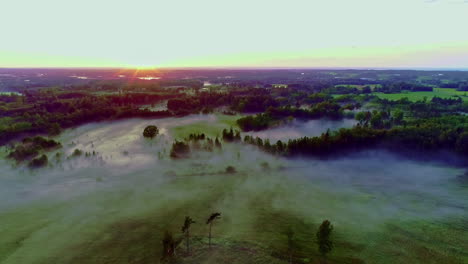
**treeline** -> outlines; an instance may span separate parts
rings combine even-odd
[[[454,88],[458,90],[459,91],[468,91],[468,82],[450,82],[446,83],[441,83],[439,86],[439,87],[444,88]]]
[[[331,94],[357,95],[368,95],[374,92],[379,92],[389,94],[396,93],[400,93],[404,91],[413,92],[419,92],[423,91],[430,92],[434,90],[433,86],[423,84],[419,84],[403,82],[381,82],[380,84],[371,86],[370,85],[366,85],[359,88],[355,86],[350,85],[346,85],[326,88],[321,91],[322,93]]]
[[[278,141],[275,143],[270,143],[268,139],[254,138],[248,135],[244,137],[244,143],[255,145],[270,153],[284,155],[294,156],[301,155],[321,157],[325,157],[353,151],[363,150],[375,147],[379,147],[398,152],[420,152],[448,150],[459,154],[468,158],[468,116],[444,116],[444,117],[421,120],[416,120],[403,127],[397,127],[389,129],[377,129],[358,125],[349,129],[343,128],[334,132],[327,131],[318,137],[305,137],[297,139],[292,139],[287,142]]]
[[[173,142],[170,152],[170,157],[174,159],[185,158],[189,158],[192,150],[199,151],[204,151],[211,152],[217,150],[222,149],[222,145],[221,140],[226,143],[233,142],[242,142],[241,138],[240,131],[231,128],[229,129],[223,129],[222,133],[222,137],[220,140],[217,136],[213,139],[207,136],[203,133],[191,133],[188,137],[181,141],[177,140]]]
[[[279,123],[279,121],[292,118],[296,118],[305,120],[325,118],[332,119],[340,119],[344,117],[344,110],[347,109],[351,110],[355,108],[353,105],[343,107],[336,103],[328,101],[322,101],[324,102],[317,103],[306,109],[288,106],[286,107],[271,107],[264,113],[258,114],[256,115],[243,117],[237,120],[238,126],[244,131],[257,131],[266,129],[274,125]]]
[[[202,151],[206,151],[211,152],[217,149],[222,149],[222,144],[217,136],[214,140],[208,137],[203,133],[195,133],[190,135],[182,141],[177,140],[173,142],[170,152],[170,157],[174,159],[189,158],[192,150]]]
[[[261,112],[272,106],[276,107],[280,104],[269,93],[266,89],[247,89],[232,91],[228,93],[198,93],[194,96],[183,95],[178,92],[156,94],[152,93],[135,93],[118,95],[114,94],[108,95],[94,95],[82,90],[76,90],[65,91],[59,88],[25,91],[24,96],[0,96],[0,114],[6,118],[0,118],[0,145],[26,134],[41,134],[56,135],[60,133],[62,129],[76,126],[90,122],[136,117],[147,118],[156,118],[165,117],[203,112],[210,113],[214,108],[223,106],[235,112]],[[140,109],[140,105],[157,103],[162,100],[168,100],[168,111],[153,111]]]
[[[280,105],[271,95],[263,95],[265,94],[258,95],[255,93],[250,93],[246,95],[238,95],[234,92],[230,92],[228,93],[201,93],[194,96],[186,96],[182,98],[170,99],[167,104],[168,110],[172,111],[180,115],[196,113],[202,112],[206,113],[211,112],[215,108],[223,106],[227,106],[231,110],[238,112],[263,112],[269,107],[275,107]]]
[[[152,111],[138,108],[140,104],[153,103],[168,97],[157,95],[129,95],[119,96],[115,95],[107,96],[99,96],[89,95],[65,99],[59,99],[52,94],[48,96],[38,95],[38,98],[30,96],[20,97],[21,101],[17,103],[20,107],[8,109],[0,113],[4,116],[9,116],[7,121],[4,117],[0,123],[0,144],[4,144],[8,141],[25,134],[43,134],[56,135],[60,133],[62,129],[76,126],[91,122],[136,117],[147,118],[172,117],[172,113],[168,111]]]
[[[433,87],[425,85],[411,83],[403,82],[398,82],[394,83],[385,83],[382,85],[374,89],[375,92],[390,93],[399,93],[404,90],[409,91],[433,91]]]
[[[439,117],[445,115],[452,115],[457,113],[462,112],[468,113],[468,102],[464,102],[461,98],[446,98],[434,97],[430,100],[422,100],[414,102],[410,101],[407,97],[397,100],[393,100],[383,99],[376,97],[371,101],[378,105],[382,109],[386,111],[391,110],[400,110],[404,112],[409,116],[415,118],[426,118]]]
[[[322,90],[322,92],[329,94],[367,94],[372,93],[372,89],[371,86],[365,86],[361,89],[358,89],[357,87],[349,85],[339,85],[341,86],[336,86],[332,87]]]
[[[377,129],[381,129],[385,128],[388,129],[394,126],[403,125],[407,123],[404,119],[404,112],[397,110],[392,113],[389,111],[380,111],[374,110],[372,111],[365,111],[359,112],[355,115],[355,119],[359,122],[358,125],[365,127],[369,127]]]
[[[126,74],[122,72],[118,75],[126,75],[126,77],[119,80],[89,80],[85,83],[77,84],[70,85],[69,89],[87,91],[107,91],[114,92],[118,90],[126,92],[162,92],[171,89],[171,90],[181,88],[198,89],[202,87],[203,83],[197,80],[171,79],[145,80],[141,80],[134,76],[133,77],[133,73]],[[128,79],[131,79],[131,82],[128,82]]]

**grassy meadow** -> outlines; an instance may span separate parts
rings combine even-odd
[[[380,98],[391,100],[398,100],[406,97],[411,101],[415,102],[416,101],[420,101],[425,99],[430,100],[436,96],[442,98],[453,98],[456,96],[460,96],[464,101],[468,101],[468,92],[458,91],[452,88],[434,88],[433,92],[427,92],[423,91],[417,92],[409,92],[411,91],[405,92],[392,94],[378,93],[372,93]]]
[[[223,128],[235,127],[235,116],[215,115],[194,115],[186,117],[149,120],[137,119],[89,124],[67,131],[58,137],[64,147],[60,151],[66,158],[76,148],[98,152],[97,156],[72,158],[55,161],[47,168],[32,172],[2,159],[0,165],[2,172],[0,179],[0,264],[30,263],[35,264],[63,263],[78,264],[143,264],[161,263],[163,233],[170,230],[177,239],[182,237],[181,227],[185,216],[191,216],[196,223],[192,225],[192,254],[186,254],[184,244],[180,245],[173,263],[257,263],[286,264],[291,253],[294,263],[323,263],[323,258],[318,252],[315,235],[321,222],[325,219],[332,221],[334,248],[327,258],[327,263],[382,263],[464,263],[468,261],[468,233],[466,189],[455,180],[461,169],[444,165],[411,161],[383,152],[357,153],[345,158],[322,160],[305,158],[287,159],[266,154],[253,147],[235,143],[224,143],[222,149],[214,152],[193,152],[190,159],[170,160],[167,155],[170,143],[191,133],[205,133],[210,136],[220,135]],[[206,219],[213,211],[223,214],[213,226],[213,248],[208,248]],[[152,141],[142,138],[141,133],[148,123],[160,127],[160,134]],[[226,166],[236,167],[236,173],[226,173]],[[293,232],[292,246],[288,246],[288,232]]]

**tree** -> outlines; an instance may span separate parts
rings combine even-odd
[[[332,250],[333,246],[332,242],[330,239],[331,233],[333,229],[333,227],[330,222],[329,220],[324,220],[320,226],[318,231],[316,235],[317,237],[318,248],[320,253],[325,257],[327,253],[328,253]]]
[[[358,112],[355,117],[355,118],[359,123],[361,125],[365,125],[367,120],[366,119],[366,113],[364,112]]]
[[[373,128],[381,128],[382,126],[383,120],[382,122],[382,117],[381,113],[375,113],[370,120],[370,123]]]
[[[79,149],[75,149],[72,154],[73,157],[78,157],[82,155],[83,153],[83,151]]]
[[[175,255],[176,242],[171,232],[167,231],[166,231],[163,238],[162,242],[163,246],[162,259],[166,259],[171,257]]]
[[[146,127],[143,132],[143,136],[151,139],[158,135],[159,131],[157,127],[153,125],[150,125]]]
[[[206,224],[209,224],[209,247],[211,247],[211,240],[212,234],[211,229],[212,231],[212,225],[214,222],[214,220],[219,219],[221,216],[221,214],[217,212],[216,213],[212,213],[206,222]]]
[[[362,90],[362,93],[368,94],[373,92],[372,91],[371,87],[367,86],[364,86]]]
[[[191,224],[195,223],[195,221],[193,221],[193,219],[188,216],[186,216],[185,219],[184,224],[181,229],[182,231],[182,233],[184,233],[186,237],[186,241],[187,253],[188,255],[190,252],[189,242],[190,240],[190,228]]]
[[[61,125],[57,123],[53,123],[49,128],[48,130],[48,134],[51,136],[55,136],[60,134],[62,130],[60,126]]]
[[[403,121],[404,117],[404,113],[400,110],[398,110],[394,112],[393,116],[393,120],[396,125],[400,125]]]

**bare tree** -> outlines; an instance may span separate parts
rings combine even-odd
[[[211,243],[212,231],[211,233],[212,229],[212,225],[214,221],[215,220],[220,218],[221,216],[221,214],[217,212],[216,213],[212,213],[208,219],[206,223],[207,224],[209,224],[209,246],[211,249]]]
[[[193,219],[188,216],[186,216],[185,219],[184,224],[181,229],[183,234],[185,234],[186,240],[187,254],[191,253],[190,252],[189,242],[190,240],[190,228],[191,224],[195,223],[195,221],[193,221]]]

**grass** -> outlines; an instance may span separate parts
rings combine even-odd
[[[295,247],[293,255],[294,263],[300,264],[311,263],[319,263],[320,258],[315,241],[315,232],[318,225],[303,217],[291,212],[272,208],[271,203],[272,196],[266,195],[254,200],[249,200],[243,210],[243,214],[234,214],[225,208],[221,219],[213,227],[213,249],[208,249],[207,228],[203,221],[210,212],[216,210],[219,202],[223,203],[229,195],[243,179],[242,175],[237,175],[238,178],[226,177],[217,174],[217,179],[211,180],[210,184],[218,187],[202,194],[198,193],[190,199],[183,200],[173,200],[163,209],[155,210],[151,213],[130,218],[111,224],[95,237],[76,247],[71,248],[67,255],[73,256],[67,263],[97,263],[102,264],[135,263],[160,263],[161,255],[161,242],[164,231],[171,230],[177,239],[182,238],[180,230],[184,216],[189,213],[196,221],[191,230],[192,236],[192,254],[186,255],[184,242],[180,244],[177,250],[177,256],[172,263],[188,264],[203,263],[209,264],[222,263],[235,263],[252,264],[256,263],[287,264],[288,260],[287,238],[285,233],[288,228],[292,229],[294,233]],[[356,246],[349,242],[340,239],[336,242],[338,250],[330,255],[327,263],[331,264],[344,263],[354,264],[365,263],[360,258],[354,257]],[[233,222],[244,223],[244,221],[252,222],[252,225],[238,227],[235,234],[225,225]],[[193,188],[193,184],[183,184],[178,183],[166,185],[164,189]],[[67,259],[63,255],[60,259]]]
[[[347,191],[338,185],[331,188],[316,181],[303,180],[278,167],[287,161],[249,152],[235,144],[225,144],[222,151],[209,156],[209,162],[205,159],[180,160],[167,166],[162,162],[153,167],[144,167],[121,177],[97,169],[94,174],[104,177],[90,192],[84,192],[77,196],[54,196],[50,202],[42,200],[30,205],[20,205],[12,211],[0,212],[0,264],[22,263],[41,264],[51,263],[86,264],[152,264],[161,263],[161,242],[164,231],[169,229],[178,238],[182,237],[181,226],[186,215],[190,216],[197,222],[191,228],[193,253],[187,256],[182,244],[173,263],[187,264],[206,263],[286,264],[288,252],[286,231],[293,230],[296,245],[294,251],[294,264],[319,264],[321,259],[317,249],[315,234],[321,221],[330,219],[335,228],[331,237],[335,245],[326,264],[395,263],[468,263],[468,223],[465,218],[455,219],[410,218],[406,220],[398,214],[381,222],[376,222],[383,211],[378,209],[380,204],[397,204],[404,196],[381,196],[366,192]],[[182,122],[173,129],[181,138],[195,132],[219,133],[220,129],[234,127],[238,116],[215,114],[209,119],[196,119],[192,122]],[[218,211],[222,213],[222,217],[213,227],[214,245],[212,249],[207,248],[207,226],[205,222],[210,213]],[[174,170],[176,174],[167,178],[164,182],[155,179],[167,169]],[[215,173],[222,170],[228,165],[235,165],[238,170],[236,174]],[[263,159],[272,165],[270,170],[262,171],[258,168]],[[234,153],[242,149],[242,159],[236,160]],[[85,175],[70,174],[71,178],[87,179]],[[77,189],[86,182],[70,181]],[[322,169],[321,164],[317,163],[317,170]],[[391,207],[388,214],[395,214]]]
[[[376,84],[362,85],[346,84],[338,84],[340,85],[335,85],[335,87],[345,87],[356,88],[360,90],[361,90],[365,87],[367,86],[373,89],[377,88],[375,87],[379,87],[382,85]]]
[[[442,98],[457,98],[454,96],[460,96],[464,101],[468,101],[468,92],[458,91],[452,88],[434,88],[433,92],[420,91],[422,92],[405,92],[393,94],[377,93],[372,93],[382,99],[394,100],[398,100],[407,97],[411,101],[415,102],[416,101],[424,100],[424,98],[431,100],[435,96]]]
[[[220,137],[222,129],[228,129],[231,127],[238,130],[236,120],[243,116],[239,115],[233,115],[213,114],[213,120],[201,120],[194,123],[185,124],[173,127],[172,127],[170,132],[175,138],[180,139],[188,137],[192,133],[204,133],[210,137]]]

